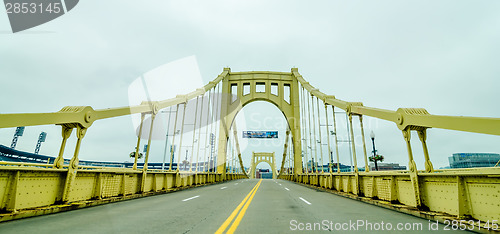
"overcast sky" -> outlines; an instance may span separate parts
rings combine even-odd
[[[162,65],[191,56],[197,61],[202,85],[213,79],[227,66],[233,71],[250,71],[263,70],[289,72],[292,67],[297,67],[305,79],[325,93],[347,101],[359,101],[368,106],[395,110],[400,107],[423,107],[432,114],[489,117],[500,118],[499,98],[500,78],[500,1],[212,1],[111,1],[81,0],[77,6],[65,15],[50,22],[23,32],[12,34],[6,12],[0,13],[0,54],[1,90],[0,113],[43,112],[55,112],[66,106],[91,106],[96,109],[129,105],[129,87],[138,77]],[[133,124],[129,116],[95,122],[89,130],[81,148],[80,160],[125,161],[134,148],[136,139]],[[430,129],[428,133],[428,143],[431,159],[436,168],[448,166],[448,157],[457,152],[500,152],[499,136]],[[407,166],[408,158],[402,134],[393,123],[366,118],[366,136],[372,129],[376,135],[377,150],[385,156],[387,162],[397,162]],[[278,130],[284,132],[284,119],[278,109],[267,103],[253,103],[245,108],[246,129]],[[41,154],[57,155],[61,139],[60,127],[54,126],[27,127],[16,149],[33,152],[40,131],[48,132],[47,142],[42,145]],[[275,151],[279,161],[283,148],[280,140],[262,140],[247,142],[243,152],[248,166],[251,151]],[[423,170],[423,156],[419,140],[415,133],[412,139],[417,166]],[[152,145],[152,161],[161,162],[164,143],[155,140]],[[0,129],[0,144],[10,145],[15,128]],[[344,144],[340,155],[342,163],[349,163],[349,150]],[[65,152],[65,158],[70,158],[75,142],[74,134]],[[358,147],[358,165],[363,165],[361,148]],[[270,117],[269,127],[256,120]],[[262,144],[279,145],[261,148]],[[339,136],[346,129],[339,129]]]

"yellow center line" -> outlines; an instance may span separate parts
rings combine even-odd
[[[233,220],[243,206],[244,204],[245,206],[244,211],[245,209],[245,212],[247,207],[261,183],[262,179],[261,179],[247,195],[231,214],[219,228],[215,233],[218,234],[222,234],[223,232],[229,225]],[[241,215],[238,215],[239,220],[244,216],[240,214]],[[250,197],[250,201],[249,201],[246,206],[245,204]],[[236,230],[237,224],[234,228],[233,232],[234,232],[235,228]],[[233,228],[234,224],[230,227]],[[238,223],[239,225],[239,221],[238,220]]]
[[[244,215],[259,187],[262,180],[262,178],[257,185],[257,187],[254,191],[241,211],[227,232],[228,234],[232,234],[236,230]]]

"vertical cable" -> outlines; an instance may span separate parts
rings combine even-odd
[[[195,135],[196,131],[197,117],[198,108],[199,96],[197,96],[196,99],[196,104],[194,118],[193,133],[192,141],[192,145],[191,149],[192,149],[190,160],[190,167],[189,171],[192,172],[193,162],[194,151]]]
[[[212,90],[210,89],[208,93],[207,102],[207,111],[206,130],[206,135],[204,144],[205,144],[204,156],[203,171],[204,172],[206,172],[207,171],[209,166],[208,164],[209,162],[207,156],[207,150],[208,150],[207,146],[209,146],[208,141],[209,131],[208,130],[210,116],[210,112],[211,96]]]
[[[167,125],[166,136],[164,151],[164,155],[162,165],[162,169],[163,171],[165,167],[166,155],[167,150],[168,146],[168,137],[170,124],[171,116],[171,112],[172,106],[170,106],[169,109],[169,116]]]
[[[232,167],[231,168],[232,158],[232,145],[231,136],[229,136],[228,143],[226,147],[226,152],[229,152],[227,153],[226,154],[226,163],[227,161],[226,172],[227,172],[231,173]]]
[[[318,162],[317,157],[317,147],[316,130],[314,125],[314,122],[310,122],[310,126],[313,128],[314,144],[314,157],[313,168],[315,173],[317,173],[318,170],[316,164]],[[314,97],[311,93],[311,102],[308,101],[308,105],[313,105],[311,106],[312,112],[312,116],[313,120],[315,118],[314,111],[314,104],[313,106],[314,101]],[[312,153],[312,148],[311,150],[311,155]],[[312,142],[311,145],[312,146],[313,146]],[[310,121],[312,120],[310,119],[309,119]]]
[[[154,128],[153,129],[154,123],[154,122],[156,114],[153,112],[151,115],[151,121],[150,130],[148,138],[148,142],[146,151],[145,156],[145,160],[143,166],[143,172],[145,173],[147,171],[149,155],[150,150],[151,146],[151,141],[152,135]]]
[[[181,161],[182,145],[184,129],[184,125],[186,113],[186,108],[188,104],[188,100],[185,101],[183,111],[183,116],[181,124],[181,129],[179,145],[179,151],[178,158],[177,171],[181,170],[179,168]]]
[[[349,171],[353,172],[354,170],[352,155],[352,149],[351,144],[352,146],[351,138],[351,134],[349,128],[350,128],[348,115],[346,111],[346,129],[348,136],[348,141],[347,141],[349,144],[349,153],[351,168],[351,170]]]
[[[321,126],[320,115],[319,100],[317,96],[316,98],[317,108],[316,108],[318,112],[318,124],[319,142],[320,153],[321,167],[321,173],[324,173],[324,166],[323,168],[324,163],[323,159],[322,142]]]
[[[363,145],[364,156],[365,166],[365,172],[369,172],[369,167],[367,154],[365,140],[364,130],[363,123],[363,116],[361,115],[359,115],[359,118],[361,130]]]
[[[286,173],[284,174],[287,174],[288,176],[290,164],[289,158],[290,160],[290,150],[291,149],[287,148],[287,152],[285,156],[285,166],[286,170],[285,168],[286,172],[285,170]]]
[[[219,96],[218,101],[216,104],[215,122],[217,123],[217,122],[221,121],[222,117],[220,112],[221,112],[222,95],[220,91],[221,87],[220,86],[222,85],[218,84],[217,88],[218,96]],[[215,162],[214,168],[214,172],[216,172],[217,164],[218,151],[218,147],[215,147],[214,150],[214,164]],[[217,125],[215,128],[214,143],[217,142],[216,140],[220,133],[220,128],[217,128]],[[219,125],[220,127],[220,122]]]
[[[352,121],[352,115],[350,112],[349,117],[349,122],[351,137],[352,147],[352,151],[354,166],[354,172],[358,173],[357,160],[355,146],[354,135]]]
[[[197,146],[196,167],[195,172],[198,172],[199,164],[199,159],[200,155],[199,155],[201,140],[201,135],[203,114],[204,99],[205,93],[204,95],[203,93],[201,102],[200,119],[200,125],[198,133],[198,142]]]
[[[212,172],[213,167],[212,142],[212,134],[214,122],[214,116],[215,112],[214,110],[215,106],[214,101],[215,100],[214,95],[216,95],[216,90],[215,92],[216,87],[214,85],[214,90],[211,99],[211,110],[212,110],[210,118],[211,124],[210,122],[210,127],[209,146],[208,165],[208,172]]]
[[[290,149],[289,164],[289,175],[292,171],[291,168],[293,167],[294,163],[293,159],[292,161],[293,156],[291,155],[294,155],[294,144],[292,135],[290,136],[292,144],[291,145],[292,147]]]
[[[233,173],[237,172],[235,170],[235,141],[233,138],[232,143],[232,162],[231,160],[232,167],[232,171]],[[231,135],[230,133],[229,135]]]
[[[174,154],[175,150],[175,137],[177,129],[177,122],[178,118],[179,106],[181,104],[177,104],[176,108],[176,112],[174,124],[174,129],[172,141],[170,152],[171,152],[170,158],[169,171],[172,171],[172,167]]]
[[[331,106],[332,108],[333,124],[334,128],[335,140],[336,156],[337,162],[337,173],[341,173],[340,168],[339,154],[338,145],[337,130],[336,125],[335,110],[333,105]]]
[[[138,137],[136,149],[135,153],[135,157],[134,161],[133,170],[136,170],[137,168],[137,159],[138,161],[140,143],[142,132],[143,123],[145,115],[146,114],[141,113],[141,122],[140,124]],[[66,141],[69,136],[70,135],[63,134],[63,142],[62,142],[60,151],[59,156],[58,158],[63,156],[64,147],[66,143]],[[66,129],[63,125],[63,133],[67,132],[64,130]],[[56,161],[58,160],[54,160],[54,164],[56,164]]]
[[[326,125],[326,130],[327,140],[328,148],[329,164],[329,173],[332,173],[333,161],[333,157],[330,144],[330,133],[329,128],[328,113],[327,115],[328,110],[326,102],[324,102],[325,111]]]
[[[303,113],[304,124],[303,128],[304,134],[304,138],[305,148],[304,153],[306,161],[305,162],[306,174],[309,174],[308,154],[308,145],[309,147],[307,140],[307,132],[308,126],[306,118],[306,101],[305,103],[306,98],[304,92],[304,87],[302,86],[302,105],[304,110]]]

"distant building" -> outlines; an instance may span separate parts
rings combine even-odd
[[[316,162],[309,160],[307,163],[307,167],[309,170],[310,171],[314,169],[315,170],[320,167],[318,162]]]
[[[271,169],[258,169],[256,172],[256,178],[268,179],[272,179],[273,174],[274,173],[269,170]]]
[[[449,159],[450,168],[464,168],[485,167],[493,167],[500,159],[500,154],[494,153],[454,153]]]
[[[383,171],[398,170],[406,170],[407,168],[406,166],[402,166],[397,163],[387,163],[379,162],[377,163],[378,169],[379,171]],[[373,162],[371,162],[370,164],[369,162],[370,171],[374,171],[376,170],[375,166]]]

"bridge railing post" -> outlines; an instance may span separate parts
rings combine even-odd
[[[461,219],[470,219],[471,217],[471,205],[469,193],[467,184],[466,183],[465,178],[462,176],[458,176],[456,177],[457,181],[457,188],[458,194],[457,192],[458,199],[457,197],[458,203],[457,201],[458,211],[458,218]]]
[[[18,186],[19,188],[20,174],[21,173],[18,169],[17,171],[13,171],[12,176],[11,174],[12,179],[10,179],[10,185],[9,185],[7,194],[8,194],[7,198],[6,207],[5,207],[7,211],[16,212],[17,210]]]

